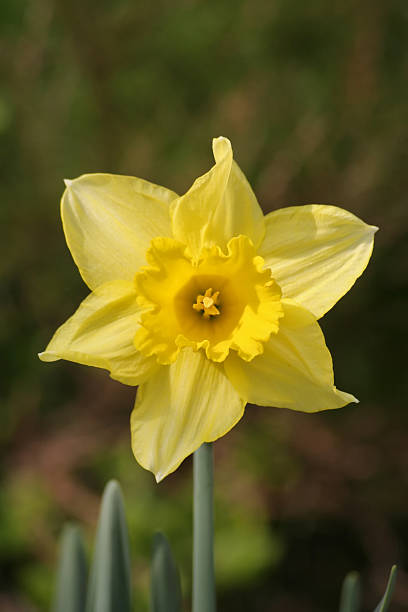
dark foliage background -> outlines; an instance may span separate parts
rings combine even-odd
[[[306,415],[249,406],[242,422],[216,445],[217,559],[220,610],[319,612],[336,609],[342,577],[352,568],[361,571],[365,589],[364,610],[372,609],[384,587],[389,565],[398,561],[400,570],[393,611],[398,612],[408,608],[408,487],[406,325],[408,254],[407,194],[408,6],[404,0],[316,0],[306,3],[289,0],[160,0],[152,3],[121,0],[2,0],[0,7],[0,230],[0,328],[1,416],[0,439],[0,609],[11,612],[47,610],[51,598],[58,537],[65,519],[80,521],[91,542],[102,488],[108,477],[120,478],[125,493],[133,552],[135,596],[141,610],[146,610],[151,536],[158,526],[167,532],[181,567],[186,601],[190,590],[191,532],[191,460],[159,486],[132,460],[128,421],[135,390],[111,381],[105,373],[66,363],[44,365],[36,359],[57,326],[71,314],[87,293],[66,247],[59,217],[62,178],[97,171],[137,175],[182,192],[211,165],[210,144],[212,136],[228,135],[265,212],[291,203],[338,203],[381,229],[369,268],[350,293],[321,321],[335,361],[336,385],[357,395],[362,403],[326,414]]]

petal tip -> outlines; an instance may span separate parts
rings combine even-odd
[[[68,188],[72,185],[73,181],[72,179],[64,179],[64,183],[67,188]]]
[[[343,392],[348,404],[355,403],[355,404],[359,404],[360,402],[354,395],[347,393],[345,393]],[[347,405],[346,403],[345,405]]]
[[[213,144],[220,143],[224,143],[228,145],[232,144],[231,143],[230,140],[226,137],[223,136],[213,137]]]
[[[215,162],[218,163],[230,154],[232,155],[232,146],[230,141],[228,138],[221,136],[215,138],[213,138],[212,145]]]
[[[53,362],[58,360],[61,358],[57,355],[49,351],[46,350],[39,353],[38,354],[39,359],[43,362]]]
[[[380,228],[378,226],[370,225],[369,227],[372,233],[375,234]]]

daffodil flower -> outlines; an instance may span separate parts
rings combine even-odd
[[[318,321],[352,286],[365,268],[372,252],[375,229],[343,209],[326,205],[291,206],[264,215],[247,180],[233,158],[230,141],[223,137],[213,140],[215,165],[182,196],[138,178],[92,173],[67,182],[61,205],[62,220],[68,246],[90,293],[70,319],[59,328],[40,358],[44,361],[63,359],[109,370],[111,377],[125,384],[140,385],[131,419],[132,446],[137,461],[161,480],[204,442],[212,441],[227,433],[242,417],[247,402],[308,412],[339,408],[357,399],[335,388],[332,361]]]

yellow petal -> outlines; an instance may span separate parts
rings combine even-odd
[[[126,281],[113,281],[100,286],[83,301],[76,312],[57,330],[44,352],[39,354],[41,361],[54,361],[62,359],[109,370],[111,377],[125,384],[136,385],[147,379],[157,368],[155,360],[141,355],[134,347],[133,340],[139,325],[140,308],[136,301],[136,294],[133,283]]]
[[[247,363],[232,354],[225,362],[225,371],[240,395],[250,403],[288,408],[304,412],[313,412],[341,407],[357,400],[350,394],[337,390],[334,384],[334,379],[331,356],[319,325],[311,313],[289,301],[283,301],[284,315],[280,322],[279,332],[264,345],[264,353]]]
[[[145,263],[145,254],[151,239],[157,236],[171,236],[169,204],[178,194],[138,178],[106,174],[89,174],[66,182],[67,187],[61,200],[61,214],[67,242],[73,257],[85,282],[92,289],[108,281],[119,279],[131,280],[139,267]]]
[[[351,213],[337,207],[325,205],[307,205],[290,207],[271,212],[265,217],[266,225],[266,232],[264,240],[259,249],[259,254],[265,259],[265,264],[271,268],[273,276],[281,287],[284,297],[291,298],[312,312],[319,319],[348,291],[367,266],[373,248],[374,234],[377,228],[366,224]]]
[[[181,462],[204,442],[213,441],[228,432],[242,417],[245,404],[226,377],[222,366],[213,363],[204,357],[202,353],[186,348],[180,354],[176,362],[169,366],[163,366],[149,381],[139,388],[135,406],[131,417],[132,449],[137,460],[144,468],[153,472],[158,482],[178,467]]]
[[[175,238],[188,245],[193,256],[198,257],[201,249],[210,247],[215,244],[224,249],[231,238],[241,234],[248,236],[257,247],[260,243],[265,231],[262,211],[250,186],[241,170],[233,160],[232,148],[229,139],[221,137],[213,140],[213,150],[216,163],[209,172],[197,179],[187,193],[173,202],[171,208],[173,233]]]

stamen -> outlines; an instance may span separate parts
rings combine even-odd
[[[219,291],[217,291],[213,294],[212,288],[208,288],[203,296],[201,293],[197,297],[197,301],[192,306],[197,312],[201,312],[204,318],[208,319],[212,316],[220,315],[220,310],[216,307],[219,303]]]

